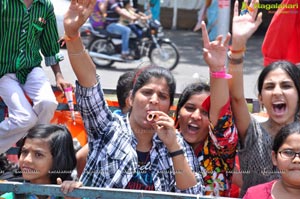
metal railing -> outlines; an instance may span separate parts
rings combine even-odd
[[[160,199],[202,199],[215,198],[226,199],[226,197],[217,197],[205,196],[186,194],[165,192],[151,191],[136,190],[120,189],[100,188],[88,187],[81,187],[66,195],[67,196],[81,198],[88,198],[95,199],[99,198],[104,199],[127,199],[131,198]],[[66,196],[61,192],[59,185],[40,185],[27,183],[9,182],[0,182],[0,195],[7,192],[12,192],[18,194],[24,194],[60,196],[62,197]],[[252,105],[250,112],[259,112],[259,105],[255,100],[251,99],[247,99],[247,103]],[[0,121],[4,119],[4,115],[5,105],[1,99],[0,101]],[[18,148],[13,147],[6,153],[11,154],[18,154]],[[67,110],[68,108],[67,104],[59,104],[57,110]],[[110,95],[115,95],[115,90],[106,89],[103,93]],[[176,93],[175,97],[180,97]]]
[[[140,199],[206,199],[213,198],[226,199],[230,199],[227,197],[218,197],[206,196],[187,194],[166,192],[152,191],[136,190],[122,189],[102,188],[86,187],[82,187],[74,190],[66,195],[61,192],[59,185],[42,185],[26,183],[6,182],[0,182],[0,195],[8,192],[13,192],[17,194],[27,194],[53,196],[58,196],[62,197],[66,196],[79,198],[100,199],[135,199],[133,198]]]

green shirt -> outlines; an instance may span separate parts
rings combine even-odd
[[[28,75],[34,67],[40,67],[42,59],[40,52],[45,56],[45,64],[48,66],[57,64],[56,56],[59,52],[58,35],[56,20],[54,12],[54,8],[50,0],[34,0],[31,6],[27,9],[23,1],[24,0],[1,0],[0,7],[0,78],[7,73],[15,73],[20,83],[24,84]]]

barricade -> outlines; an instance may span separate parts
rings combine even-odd
[[[63,93],[57,87],[53,86],[52,88],[55,94],[57,100],[59,104],[51,121],[52,124],[63,124],[67,126],[71,133],[73,138],[78,141],[81,146],[84,146],[87,142],[87,136],[82,119],[80,114],[76,103],[76,99],[73,92],[74,105],[75,117],[75,121],[72,120],[66,98]],[[108,105],[112,111],[116,110],[119,107],[116,96],[116,90],[112,89],[103,89]],[[257,99],[252,99],[248,98],[247,101],[249,112],[258,114],[260,111],[260,106]],[[8,114],[7,108],[4,102],[0,99],[0,121],[4,120],[4,119]],[[175,115],[176,106],[171,106],[169,114],[173,119]],[[8,150],[7,154],[16,154],[18,150],[14,147]],[[175,94],[174,104],[177,104],[178,99],[180,94]]]
[[[124,199],[139,198],[172,199],[200,199],[213,198],[209,196],[205,196],[186,194],[152,191],[117,189],[99,188],[87,187],[83,187],[73,191],[67,196],[76,197],[82,197],[94,199],[98,198],[105,199]],[[82,120],[77,108],[75,96],[73,96],[74,101],[75,119],[75,124],[72,120],[68,105],[64,94],[55,87],[53,87],[53,90],[59,103],[56,111],[51,123],[60,124],[65,124],[69,129],[73,137],[77,139],[82,147],[87,141],[86,134]],[[7,182],[0,182],[0,195],[7,192],[13,192],[19,194],[26,194],[42,195],[65,196],[60,190],[60,186],[56,185],[39,185],[27,183]],[[104,89],[104,91],[108,105],[112,111],[116,110],[118,108],[118,104],[116,96],[116,91],[112,89]],[[260,111],[260,107],[258,101],[254,99],[247,99],[249,112],[255,113]],[[0,98],[0,122],[8,115],[7,108],[2,100]],[[18,154],[18,148],[13,147],[7,151],[7,154]],[[174,118],[174,113],[176,109],[176,106],[172,106],[169,115]],[[178,100],[179,94],[175,94],[174,104],[176,104]],[[212,197],[215,198],[226,199],[228,197]]]
[[[210,199],[208,198],[230,199],[227,197],[216,197],[195,195],[189,194],[176,193],[153,191],[136,190],[120,189],[104,188],[84,187],[80,187],[82,188],[75,189],[70,193],[67,196],[79,198],[100,199],[144,199]],[[12,192],[19,194],[27,194],[29,193],[35,195],[46,195],[59,196],[63,197],[66,196],[60,190],[60,185],[42,185],[26,183],[6,182],[0,182],[0,196],[2,192],[3,193]]]

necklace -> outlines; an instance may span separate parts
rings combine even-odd
[[[137,150],[138,160],[138,164],[141,165],[145,165],[150,159],[150,151],[146,152],[142,152]]]

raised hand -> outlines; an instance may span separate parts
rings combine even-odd
[[[71,2],[69,8],[66,13],[64,17],[64,22],[65,34],[70,37],[73,37],[78,35],[78,31],[79,29],[85,22],[88,18],[92,12],[96,3],[96,0],[71,0]]]
[[[237,0],[235,1],[234,10],[234,15],[232,25],[232,46],[236,49],[243,49],[245,46],[247,41],[251,36],[257,29],[261,23],[262,21],[262,13],[257,14],[258,10],[257,6],[253,6],[259,1],[257,0],[253,0],[248,7],[248,1],[246,0],[244,2],[244,3],[248,9],[243,11],[241,15],[239,15],[239,4]]]
[[[208,34],[205,23],[202,21],[201,27],[202,31],[203,43],[204,48],[203,49],[203,55],[205,62],[209,65],[210,69],[212,72],[216,71],[220,71],[224,66],[227,54],[227,50],[230,38],[230,34],[227,35],[224,42],[222,40],[222,35],[219,35],[214,41],[210,42]]]

